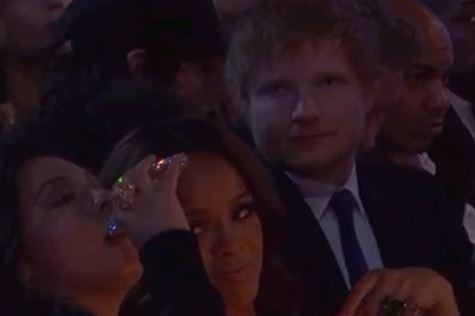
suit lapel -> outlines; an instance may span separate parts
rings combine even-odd
[[[379,175],[380,169],[367,169],[359,163],[358,168],[358,175],[360,194],[369,221],[378,244],[378,246],[383,264],[386,268],[398,268],[412,265],[418,261],[417,256],[420,252],[421,245],[418,236],[418,230],[425,228],[416,225],[419,221],[414,220],[419,205],[404,192],[395,188],[392,182],[394,179],[385,175]]]
[[[331,313],[337,312],[346,297],[348,293],[347,287],[331,248],[317,220],[306,202],[296,186],[284,173],[277,171],[273,171],[272,176],[277,186],[280,197],[284,204],[287,212],[287,217],[286,234],[284,250],[284,256],[291,270],[294,271],[305,285],[306,291],[313,291],[312,297],[316,300],[321,300],[328,306]]]

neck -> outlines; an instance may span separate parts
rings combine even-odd
[[[6,94],[6,100],[14,105],[16,114],[21,116],[23,113],[27,112],[39,102],[39,87],[41,78],[42,68],[37,64],[21,63],[14,60],[9,60],[5,63],[9,66],[5,68]]]
[[[354,154],[349,157],[346,157],[335,163],[322,167],[318,168],[319,170],[308,173],[296,173],[294,174],[305,179],[309,179],[317,181],[321,183],[330,185],[338,188],[343,186],[348,180],[352,172],[355,162],[355,156]]]
[[[408,166],[414,168],[421,168],[420,161],[417,153],[404,153],[400,152],[402,153],[393,153],[387,154],[387,156],[390,162],[396,164]]]
[[[98,316],[117,316],[119,313],[120,307],[125,296],[125,294],[121,295],[110,295],[112,294],[104,295],[89,295],[76,298],[77,302],[88,311],[92,312],[93,315]]]
[[[256,314],[254,306],[252,302],[248,304],[240,305],[226,306],[226,316],[255,316]]]

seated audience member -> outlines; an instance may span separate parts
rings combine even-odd
[[[305,314],[323,314],[314,307],[315,301],[323,302],[326,314],[337,314],[349,292],[368,271],[381,268],[421,267],[434,270],[448,278],[457,291],[460,306],[466,303],[459,291],[465,291],[473,249],[462,227],[455,222],[443,194],[430,176],[405,167],[355,162],[355,155],[363,139],[366,120],[374,93],[374,82],[377,77],[378,56],[375,41],[361,17],[331,1],[277,0],[257,6],[234,36],[229,51],[227,63],[227,79],[234,102],[240,107],[253,136],[258,151],[268,164],[286,208],[287,223],[283,259],[303,290],[299,292],[299,305]],[[376,305],[391,294],[383,291],[362,301],[367,303],[377,296]]]
[[[1,0],[0,5],[0,19],[1,25],[0,30],[1,36],[0,40],[1,70],[3,81],[0,103],[0,121],[2,125],[9,125],[27,114],[39,102],[40,87],[45,66],[55,50],[52,46],[55,34],[53,24],[71,0],[46,1],[28,0]]]
[[[221,301],[209,283],[201,265],[199,253],[195,246],[181,205],[173,198],[179,171],[180,157],[167,159],[167,167],[158,180],[151,175],[150,157],[128,172],[126,176],[134,179],[135,191],[117,196],[114,203],[108,190],[103,189],[95,177],[74,163],[78,158],[70,156],[67,145],[47,136],[63,131],[43,120],[41,115],[35,115],[26,123],[21,123],[15,130],[5,133],[0,153],[0,177],[3,189],[0,195],[0,308],[5,316],[33,315],[50,316],[79,315],[112,316],[118,315],[123,299],[142,274],[143,268],[150,287],[151,296],[158,310],[163,310],[162,304],[167,305],[167,315],[221,315],[222,310]],[[161,296],[172,291],[176,296],[174,301],[167,301]],[[119,197],[125,199],[129,204],[126,210],[120,209]]]
[[[365,136],[362,146],[364,155],[370,155],[376,143],[376,138],[380,128],[388,112],[394,105],[402,90],[404,75],[404,69],[412,59],[417,51],[418,43],[412,31],[403,23],[397,18],[387,4],[385,0],[361,0],[355,2],[356,8],[364,18],[368,24],[370,28],[374,29],[379,48],[380,69],[378,79],[375,88],[375,94],[373,98],[373,104],[367,118]]]
[[[428,166],[424,165],[424,161],[421,155],[426,153],[435,137],[439,135],[442,131],[444,119],[448,108],[448,103],[446,95],[446,83],[448,71],[453,61],[452,43],[442,22],[422,5],[410,0],[403,1],[388,1],[398,16],[414,28],[418,35],[421,46],[417,55],[405,69],[405,82],[403,91],[392,110],[387,117],[383,125],[378,146],[381,151],[389,161],[422,169],[426,169],[433,174],[436,172]]]
[[[474,90],[475,78],[475,43],[472,25],[474,23],[475,5],[472,0],[457,0],[453,1],[443,0],[422,0],[421,2],[425,4],[437,14],[446,24],[453,41],[455,57],[454,65],[451,69],[449,85],[452,92],[460,98],[472,104],[475,104],[475,94]],[[456,102],[455,109],[459,116],[463,116],[458,105],[463,108],[464,102]],[[451,94],[449,94],[449,99],[459,100]]]
[[[454,207],[458,221],[462,222],[464,206],[467,201],[467,194],[470,187],[470,179],[465,176],[470,174],[470,169],[457,171],[453,163],[466,166],[469,158],[475,159],[470,150],[464,153],[450,151],[448,147],[442,147],[438,151],[446,151],[443,155],[450,155],[450,160],[435,159],[435,163],[428,157],[427,153],[434,141],[443,131],[447,111],[449,107],[446,82],[448,75],[448,71],[453,61],[452,45],[444,25],[425,6],[413,1],[389,1],[401,19],[405,21],[414,28],[419,39],[420,47],[418,54],[405,69],[404,88],[393,109],[389,114],[382,128],[378,146],[379,151],[391,162],[409,165],[418,168],[425,169],[438,178],[446,191]],[[456,177],[461,171],[464,177]]]
[[[106,163],[100,177],[107,185],[111,185],[126,170],[148,155],[153,154],[164,157],[184,151],[190,158],[179,179],[177,192],[179,199],[184,208],[191,230],[196,236],[206,272],[211,282],[223,297],[227,316],[268,315],[294,315],[291,291],[286,286],[285,272],[280,265],[277,254],[280,239],[278,231],[282,211],[270,184],[266,178],[265,173],[248,148],[237,138],[231,132],[205,121],[194,119],[185,119],[167,127],[163,124],[150,124],[131,133],[119,143]]]
[[[273,194],[272,186],[267,182],[263,172],[249,150],[228,132],[202,121],[184,120],[168,131],[153,125],[133,132],[118,144],[105,166],[101,178],[110,185],[123,171],[147,154],[158,152],[165,155],[186,150],[191,159],[178,180],[178,197],[184,208],[192,231],[196,234],[205,268],[211,282],[222,295],[226,308],[226,315],[301,315],[291,295],[291,289],[286,286],[285,273],[280,266],[275,251],[279,245],[280,205]],[[343,310],[346,315],[352,315],[363,310],[373,316],[378,300],[367,304],[360,301],[367,296],[396,293],[402,298],[412,296],[414,304],[427,308],[429,315],[458,315],[451,288],[447,281],[430,270],[420,269],[375,271],[366,277],[348,299]],[[385,290],[381,291],[374,283],[384,282]],[[401,283],[407,283],[406,291],[399,292]],[[385,282],[381,278],[393,278],[394,282]],[[321,301],[316,297],[315,305]]]
[[[475,167],[473,163],[475,159],[475,77],[475,39],[473,28],[475,13],[475,3],[471,1],[457,0],[424,0],[423,3],[427,5],[445,22],[453,42],[455,59],[450,71],[447,95],[450,105],[442,134],[435,141],[429,152],[431,158],[437,166],[437,176],[451,200],[460,210],[466,209],[465,218],[465,225],[475,243],[475,209]],[[461,217],[464,212],[460,212]]]
[[[167,88],[183,98],[198,112],[221,117],[221,103],[224,97],[222,83],[222,60],[224,56],[224,45],[221,36],[218,18],[211,0],[186,0],[174,1],[152,0],[112,0],[106,1],[78,0],[73,3],[62,21],[62,28],[67,30],[65,38],[71,39],[73,49],[80,68],[91,67],[103,76],[103,80],[108,81],[116,77],[129,77],[145,84]]]

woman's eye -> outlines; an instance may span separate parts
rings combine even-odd
[[[74,194],[72,193],[62,194],[53,204],[53,207],[60,207],[68,204],[74,200]]]
[[[245,219],[249,217],[253,214],[254,214],[254,210],[253,206],[248,206],[244,208],[242,208],[235,213],[234,218],[236,220],[240,220]]]

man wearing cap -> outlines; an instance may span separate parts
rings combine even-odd
[[[221,60],[224,56],[224,47],[221,37],[219,23],[212,0],[185,0],[173,1],[151,0],[119,0],[115,1],[105,0],[98,1],[76,0],[63,20],[67,31],[64,37],[71,40],[76,59],[85,67],[90,67],[99,72],[106,81],[116,78],[129,77],[145,84],[168,89],[180,96],[198,112],[207,115],[221,115],[221,104],[223,97],[221,70]]]

